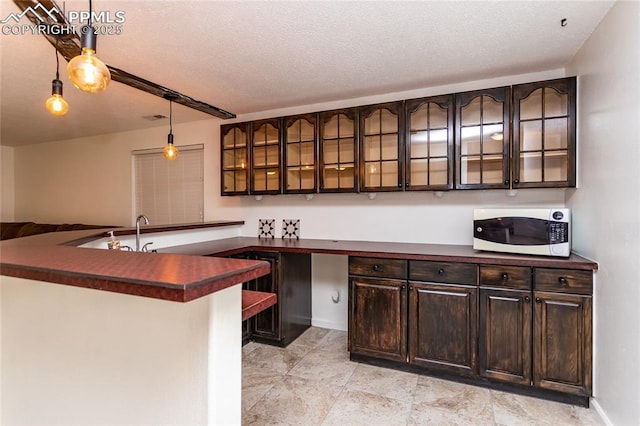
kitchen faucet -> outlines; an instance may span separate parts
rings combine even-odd
[[[136,219],[136,251],[140,251],[140,221],[144,219],[144,224],[148,226],[149,222],[148,218],[144,215],[139,215]]]

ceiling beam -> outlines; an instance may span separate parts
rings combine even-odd
[[[42,34],[68,62],[74,57],[81,53],[81,44],[80,37],[74,32],[70,33],[59,30],[64,27],[71,28],[61,9],[53,0],[13,0],[21,11],[33,24],[43,26]],[[236,118],[235,114],[193,98],[176,91],[111,66],[107,64],[112,80],[116,81],[147,93],[167,99],[170,97],[174,102],[222,119]]]

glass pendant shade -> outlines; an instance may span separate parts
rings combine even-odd
[[[174,146],[173,141],[173,134],[170,133],[168,136],[168,142],[164,149],[163,148],[163,153],[164,157],[168,160],[173,160],[179,157],[179,150]]]
[[[65,99],[62,96],[62,82],[55,78],[52,82],[52,96],[48,98],[45,104],[46,109],[52,114],[57,115],[64,115],[68,112],[69,106]]]
[[[111,76],[107,67],[101,60],[97,58],[95,53],[96,37],[93,27],[89,26],[82,27],[82,50],[81,54],[73,58],[67,65],[67,74],[74,86],[83,91],[91,93],[98,93],[104,91],[111,81]]]

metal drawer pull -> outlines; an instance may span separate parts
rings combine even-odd
[[[564,277],[560,277],[559,276],[558,281],[561,285],[566,285],[568,284],[568,280]]]
[[[507,273],[502,273],[502,277],[501,275],[503,281],[507,281],[508,279],[509,278]]]
[[[439,276],[440,275],[444,275],[444,271],[445,273],[444,269],[440,268],[438,271]]]
[[[530,298],[529,296],[525,296],[524,299],[525,302],[529,303],[531,299]]]
[[[381,269],[379,264],[374,264],[373,266],[373,270],[376,271],[380,271],[380,269]]]

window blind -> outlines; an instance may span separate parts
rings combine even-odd
[[[133,151],[134,175],[135,207],[136,216],[143,214],[147,216],[152,224],[173,224],[202,222],[204,217],[203,206],[203,145],[178,146],[180,154],[178,158],[170,161],[164,158],[161,149]]]

